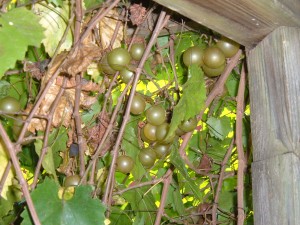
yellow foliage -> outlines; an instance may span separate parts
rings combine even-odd
[[[2,140],[0,140],[0,166],[1,164],[0,171],[0,179],[1,179],[4,173],[6,166],[9,161],[9,156],[6,148]],[[13,184],[14,173],[12,169],[10,170],[2,191],[0,196],[7,200],[7,197],[8,193],[7,193],[9,186]]]

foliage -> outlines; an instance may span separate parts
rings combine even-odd
[[[32,198],[42,224],[82,224],[80,225],[89,224],[97,224],[101,225],[104,224],[104,216],[105,208],[99,200],[93,199],[90,196],[92,189],[90,186],[80,186],[75,189],[74,194],[71,199],[65,200],[64,197],[64,193],[63,193],[61,198],[59,198],[59,187],[54,181],[49,179],[45,179],[45,181],[37,187],[37,189],[32,192]],[[22,213],[24,220],[22,224],[31,224],[31,222],[28,210],[27,210]],[[65,188],[63,191],[66,192]]]
[[[215,210],[218,224],[235,224],[237,217],[237,190],[238,151],[233,143],[236,136],[235,126],[237,122],[236,105],[242,60],[227,60],[235,67],[229,74],[221,74],[222,78],[228,75],[228,79],[221,84],[219,77],[209,77],[199,65],[184,66],[182,54],[191,46],[197,46],[203,50],[215,43],[219,36],[202,28],[198,30],[159,36],[151,43],[151,35],[140,37],[136,36],[130,37],[125,33],[138,28],[142,35],[153,29],[145,19],[148,11],[150,17],[156,18],[151,9],[130,2],[120,3],[105,16],[104,9],[108,6],[101,0],[86,0],[82,2],[84,15],[82,19],[78,20],[78,1],[51,0],[35,3],[34,8],[30,2],[20,1],[28,6],[21,7],[13,1],[5,7],[7,12],[0,15],[0,99],[10,95],[20,102],[22,110],[8,114],[0,111],[1,128],[0,157],[0,178],[5,185],[1,187],[0,212],[0,224],[33,224],[33,218],[29,208],[31,198],[41,224],[146,224],[153,225],[157,219],[160,224],[205,224],[211,222]],[[149,45],[146,63],[137,69],[139,62],[132,60],[125,68],[135,73],[134,79],[141,73],[138,80],[124,83],[116,71],[108,72],[112,63],[106,62],[106,54],[116,47],[129,48],[131,42]],[[145,111],[153,105],[161,105],[166,112],[165,138],[159,141],[148,140],[142,128],[148,123]],[[166,145],[171,153],[159,159],[149,168],[145,168],[139,158],[142,149],[148,148],[153,152],[157,144]],[[251,147],[248,93],[246,88],[244,95],[245,112],[242,119],[243,127],[242,139],[245,155],[250,156]],[[26,196],[18,183],[18,177],[12,168],[5,176],[4,171],[9,161],[9,154],[17,154],[19,165],[31,194]],[[116,170],[115,159],[120,155],[127,155],[135,161],[132,171],[126,175]],[[137,116],[130,113],[131,91],[142,97],[146,104],[146,110]],[[197,127],[187,134],[180,129],[180,124],[192,118],[198,118]],[[251,198],[246,197],[244,205],[247,223],[251,224],[253,215]],[[79,174],[82,180],[79,186],[64,187],[65,178]],[[246,196],[251,196],[251,173],[247,172],[244,181]],[[6,134],[12,145],[4,145]],[[97,16],[103,17],[101,21],[94,20]],[[83,38],[79,44],[73,41]],[[164,185],[169,180],[171,185]]]
[[[39,24],[38,17],[30,11],[23,7],[20,8],[16,8],[4,14],[1,14],[0,21],[0,59],[1,62],[0,67],[0,78],[3,76],[5,71],[10,68],[14,68],[16,61],[24,59],[25,54],[29,45],[35,46],[39,46],[40,43],[43,37],[43,28]]]

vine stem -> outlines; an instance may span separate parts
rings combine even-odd
[[[215,193],[214,202],[212,209],[212,224],[215,225],[217,224],[217,211],[219,198],[222,187],[223,181],[225,176],[225,172],[226,166],[227,163],[230,158],[234,145],[234,139],[232,139],[232,141],[225,155],[223,161],[222,159],[221,166],[220,175],[218,181],[217,188]]]
[[[85,170],[84,151],[85,153],[84,145],[84,141],[82,136],[81,119],[79,114],[80,106],[80,100],[82,85],[81,81],[82,77],[81,73],[77,74],[76,73],[75,79],[76,83],[75,94],[75,99],[74,103],[73,114],[76,130],[78,149],[79,147],[79,173],[82,178],[83,175]],[[75,20],[74,39],[74,43],[77,43],[80,39],[81,23],[83,16],[82,0],[76,0],[75,3]]]
[[[244,110],[244,97],[246,78],[245,68],[245,64],[243,64],[242,67],[239,86],[238,90],[237,101],[237,105],[236,126],[236,144],[238,156],[238,162],[237,183],[237,209],[238,213],[237,218],[237,225],[243,225],[244,223],[245,216],[244,207],[244,172],[246,167],[245,158],[243,147],[242,138],[243,131],[242,130]]]
[[[155,224],[153,225],[160,225],[161,219],[164,212],[165,203],[167,198],[167,196],[169,189],[170,184],[172,180],[172,176],[173,172],[171,169],[169,169],[166,174],[166,177],[163,182],[164,183],[161,197],[160,202],[160,203],[156,217]]]
[[[23,176],[21,168],[19,164],[19,161],[17,157],[16,152],[14,148],[14,145],[10,140],[4,128],[0,122],[0,135],[6,146],[9,154],[17,176],[22,189],[22,191],[26,200],[28,208],[30,212],[32,218],[35,225],[41,225],[41,224],[36,211],[32,200],[30,194],[27,183]]]
[[[98,22],[100,20],[105,16],[106,16],[109,11],[117,5],[120,1],[121,0],[116,0],[111,3],[110,3],[109,7],[106,8],[106,10],[99,10],[96,15],[92,18],[87,27],[87,28],[81,36],[80,41],[81,42],[86,38],[92,29]],[[107,3],[109,3],[108,1]]]
[[[169,20],[169,16],[166,16],[166,12],[162,10],[159,17],[155,28],[143,55],[137,68],[128,100],[127,106],[119,132],[117,138],[115,145],[112,151],[113,156],[111,164],[109,171],[105,193],[103,199],[104,204],[108,205],[109,194],[113,194],[108,192],[111,189],[112,183],[113,178],[115,170],[115,166],[118,154],[119,146],[121,142],[125,129],[127,122],[129,119],[130,113],[130,109],[135,92],[138,81],[143,67],[146,61],[151,49],[155,42],[164,24]]]
[[[34,189],[37,183],[38,179],[38,178],[42,164],[42,162],[44,159],[44,158],[47,153],[48,149],[47,144],[48,146],[48,139],[51,127],[54,114],[56,110],[56,108],[60,100],[60,99],[64,92],[65,91],[66,79],[64,79],[63,84],[56,97],[53,103],[52,104],[48,117],[47,121],[47,125],[45,131],[44,139],[41,153],[36,167],[35,170],[33,182],[31,186],[32,189]]]
[[[227,65],[224,71],[216,83],[214,87],[208,96],[205,103],[205,108],[209,107],[213,100],[223,91],[224,85],[227,79],[231,72],[238,63],[243,50],[239,50],[236,54],[236,55],[232,57],[230,61]],[[193,166],[193,165],[186,156],[185,149],[189,141],[192,136],[193,132],[189,132],[184,135],[183,140],[179,148],[179,152],[181,156],[187,165],[193,170],[197,173],[201,174],[201,170],[199,170]],[[205,109],[199,113],[197,117],[198,121],[201,120]]]

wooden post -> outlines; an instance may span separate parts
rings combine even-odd
[[[255,225],[300,225],[300,29],[289,27],[279,27],[272,32],[253,49],[248,53],[248,65],[250,85],[251,105],[251,119],[254,161],[252,165],[253,179],[253,189],[254,219]]]

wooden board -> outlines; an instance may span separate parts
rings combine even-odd
[[[250,93],[252,142],[253,144],[253,157],[254,161],[252,165],[254,216],[256,225],[264,225],[268,224],[277,225],[287,224],[292,225],[300,225],[300,105],[300,28],[280,27],[275,30],[271,33],[253,49],[248,54],[249,83]]]
[[[255,225],[299,225],[300,223],[300,158],[293,153],[288,153],[270,159],[252,163],[253,183],[253,193],[254,215],[254,219]]]
[[[249,48],[251,48],[264,38],[268,34],[278,27],[281,26],[300,27],[300,4],[298,0],[217,0],[153,0],[158,3],[191,19],[203,25],[228,37]]]
[[[252,140],[254,149],[253,155],[254,161],[267,159],[277,155],[289,152],[293,152],[300,156],[300,53],[300,28],[296,28],[280,27],[273,32],[260,43],[254,49],[249,52],[248,57],[249,83],[250,93]]]

